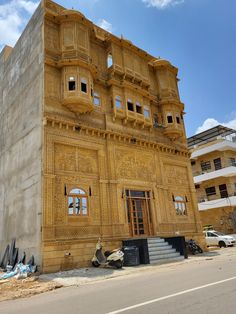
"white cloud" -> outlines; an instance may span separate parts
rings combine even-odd
[[[12,0],[8,2],[0,5],[0,48],[7,44],[7,45],[14,46],[21,33],[27,22],[30,16],[35,10],[38,5],[38,2],[27,0]]]
[[[111,33],[112,33],[113,28],[111,23],[110,23],[104,19],[101,19],[100,21],[99,19],[98,26]]]
[[[233,119],[227,122],[219,122],[215,119],[213,118],[209,118],[205,120],[202,125],[198,127],[195,133],[196,134],[197,134],[204,131],[216,126],[219,125],[219,124],[236,130],[236,118]]]
[[[154,7],[158,9],[163,9],[169,7],[167,6],[171,6],[179,4],[184,2],[184,0],[142,0],[142,2],[143,2],[149,7]]]

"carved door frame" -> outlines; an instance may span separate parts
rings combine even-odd
[[[128,221],[130,233],[130,236],[135,237],[145,237],[153,235],[153,230],[151,216],[150,192],[151,191],[130,190],[125,190],[126,198],[126,204]]]

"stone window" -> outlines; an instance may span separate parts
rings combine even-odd
[[[136,112],[140,114],[142,114],[142,107],[140,103],[141,102],[136,102]]]
[[[171,114],[167,114],[167,122],[169,123],[173,123],[173,118]]]
[[[107,59],[107,67],[110,68],[113,64],[113,58],[111,53],[109,53]]]
[[[87,79],[85,78],[81,78],[80,83],[81,87],[81,91],[84,93],[87,93]]]
[[[174,203],[177,216],[178,215],[187,215],[186,202],[186,201],[183,197],[179,196],[175,196],[177,197],[174,197]]]
[[[134,111],[134,105],[131,99],[128,99],[127,102],[127,107],[129,111]]]
[[[176,123],[179,124],[180,124],[180,119],[179,115],[176,115]]]
[[[148,106],[144,106],[144,110],[143,111],[144,117],[149,119],[150,117],[150,108]]]
[[[69,193],[67,197],[68,207],[68,215],[71,216],[87,216],[88,214],[88,197],[85,191],[79,188],[73,188]]]
[[[116,109],[122,109],[122,102],[121,97],[117,95],[115,98],[115,105]]]
[[[76,88],[76,80],[74,76],[70,76],[68,80],[68,90],[70,91],[74,91]]]
[[[98,92],[94,92],[93,97],[93,101],[95,106],[100,106],[101,105],[101,101],[100,94]]]

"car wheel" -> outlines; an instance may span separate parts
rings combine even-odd
[[[226,243],[223,241],[221,241],[219,242],[219,246],[220,248],[224,247],[225,248],[226,247]]]

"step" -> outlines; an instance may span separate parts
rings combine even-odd
[[[156,250],[152,249],[154,250],[149,250],[149,256],[156,255],[161,255],[173,253],[176,253],[176,250],[172,248],[170,248],[166,250],[158,250],[154,249]]]
[[[162,259],[156,259],[150,260],[150,264],[161,264],[175,262],[182,261],[184,260],[184,256],[177,256],[179,257],[174,257]]]
[[[172,248],[172,246],[165,242],[164,243],[152,244],[148,244],[148,248],[151,249],[156,248],[161,249],[165,250],[163,249],[167,249]]]
[[[164,254],[160,255],[160,254],[149,256],[150,261],[151,260],[158,259],[173,258],[178,257],[180,256],[179,252],[173,252],[175,253]]]
[[[160,251],[164,251],[174,248],[170,245],[166,245],[168,246],[158,246],[160,247],[154,246],[148,247],[149,252],[156,251],[156,250]]]
[[[162,238],[148,238],[147,240],[148,244],[158,243],[162,243],[166,241]]]
[[[166,242],[156,242],[158,243],[153,243],[149,244],[148,242],[148,247],[165,247],[170,245]]]

